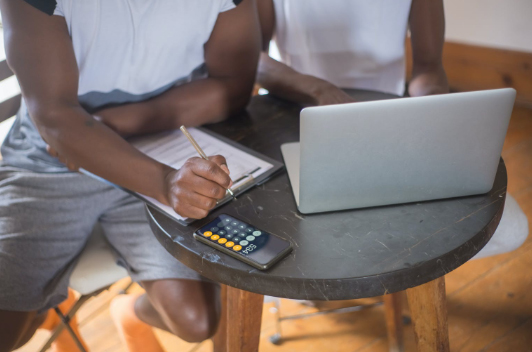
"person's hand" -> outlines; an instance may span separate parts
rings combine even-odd
[[[67,159],[61,155],[54,149],[49,145],[47,145],[46,149],[49,154],[54,157],[67,166],[67,168],[71,171],[77,171],[79,170],[79,166],[71,162]]]
[[[411,97],[431,95],[438,94],[442,94],[449,93],[449,88],[446,74],[442,66],[441,68],[423,71],[418,73],[416,72],[413,73],[413,77],[408,86],[409,94]]]
[[[312,78],[314,79],[312,83],[312,88],[314,100],[316,105],[328,105],[337,104],[352,103],[356,101],[341,89],[334,85],[329,82],[313,77]]]
[[[231,187],[232,183],[227,165],[226,160],[223,156],[218,155],[209,157],[209,161],[196,157],[188,159],[181,169],[171,171],[166,177],[167,199],[169,204],[180,216],[199,219],[206,217],[210,211],[216,206],[217,201],[225,197],[227,189]]]

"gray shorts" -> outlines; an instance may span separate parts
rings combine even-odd
[[[106,238],[116,252],[118,264],[125,266],[134,281],[178,278],[200,280],[200,275],[175,259],[159,244],[150,229],[142,202],[122,191],[78,173],[37,173],[0,164],[0,310],[23,311],[41,311],[55,306],[66,298],[70,274],[95,224],[99,222]]]

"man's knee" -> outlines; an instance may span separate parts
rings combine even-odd
[[[39,315],[35,312],[22,312],[6,311],[0,310],[0,352],[10,352],[22,346],[32,337],[36,330],[42,323],[45,319],[45,315]]]
[[[171,324],[170,329],[177,335],[188,342],[200,342],[210,338],[215,334],[218,325],[219,315],[212,307],[192,307],[183,308],[174,306],[173,308],[169,308],[168,315]]]
[[[216,331],[220,314],[220,306],[219,287],[212,283],[187,280],[160,280],[162,281],[150,283],[148,291],[150,299],[159,312],[171,332],[183,339],[189,342],[199,342],[207,339],[213,336]]]

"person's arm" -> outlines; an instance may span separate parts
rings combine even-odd
[[[257,82],[263,87],[268,90],[271,94],[290,101],[305,105],[320,105],[337,104],[349,102],[353,102],[353,98],[331,83],[313,76],[302,74],[282,63],[270,57],[268,54],[269,43],[273,36],[275,24],[275,10],[272,0],[258,0],[259,17],[261,26],[263,47],[260,58],[257,76]]]
[[[418,96],[448,93],[449,89],[446,74],[443,67],[442,58],[442,54],[444,41],[445,25],[443,0],[412,0],[409,21],[413,58],[413,63],[412,78],[409,84],[409,92],[410,96]]]
[[[235,8],[226,12],[220,13],[208,42],[205,45],[205,61],[208,77],[175,87],[157,97],[147,101],[110,108],[99,111],[95,115],[122,136],[129,136],[179,128],[181,125],[195,126],[222,121],[231,114],[245,108],[249,101],[254,83],[260,49],[260,30],[257,17],[255,0],[245,0]]]
[[[183,217],[203,218],[224,195],[231,182],[226,170],[225,160],[222,156],[213,157],[210,162],[197,158],[190,158],[182,169],[176,170],[157,162],[138,151],[107,126],[97,121],[80,106],[77,97],[79,75],[72,45],[64,18],[57,16],[48,16],[22,0],[0,0],[0,8],[3,18],[6,50],[8,63],[17,76],[31,117],[44,140],[65,159],[101,177],[121,186],[154,198],[173,207]]]

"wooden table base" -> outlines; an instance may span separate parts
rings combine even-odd
[[[401,291],[396,293],[390,294],[383,296],[386,325],[388,337],[389,349],[390,352],[404,352],[403,337],[403,325],[402,306],[403,292]]]
[[[418,352],[449,352],[449,345],[446,302],[445,283],[444,276],[419,286],[406,290],[414,329]]]
[[[213,338],[214,352],[258,352],[259,344],[263,302],[265,296],[222,285],[221,297],[222,303],[222,313],[217,333]],[[417,346],[418,352],[449,352],[446,299],[445,292],[445,281],[442,277],[428,283],[406,290]],[[390,352],[403,352],[402,291],[384,296],[386,323],[390,348]]]

